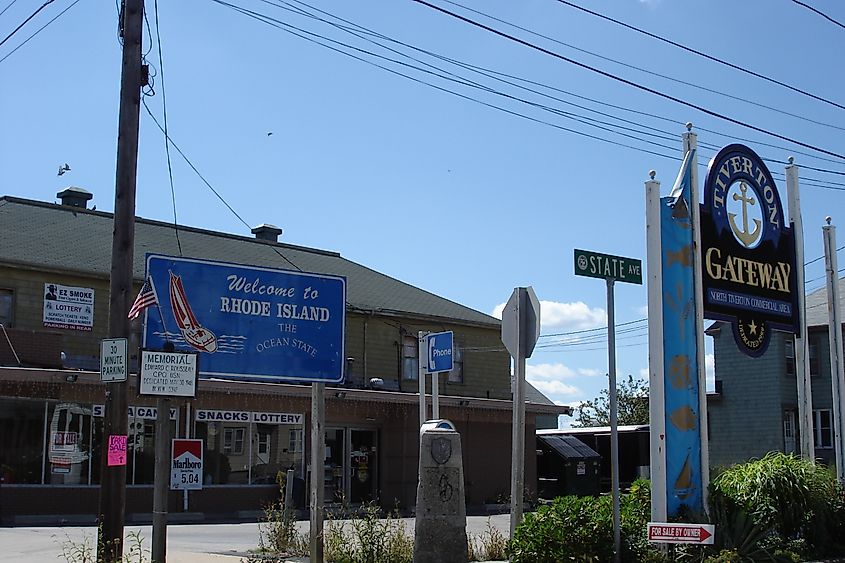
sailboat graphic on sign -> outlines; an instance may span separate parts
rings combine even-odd
[[[218,347],[216,335],[208,329],[200,325],[188,302],[182,282],[181,277],[170,272],[170,297],[172,310],[177,324],[185,340],[193,347],[201,351],[211,353],[215,352]]]

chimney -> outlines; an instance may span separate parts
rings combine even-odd
[[[71,186],[62,191],[57,193],[56,196],[61,199],[62,205],[87,209],[87,202],[93,198],[93,194],[82,188]]]
[[[273,242],[278,242],[278,238],[283,232],[283,230],[277,226],[265,223],[252,228],[251,231],[257,240],[261,240]]]

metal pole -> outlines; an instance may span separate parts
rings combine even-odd
[[[518,293],[516,339],[518,343],[518,353],[514,358],[513,415],[512,440],[512,468],[510,538],[514,537],[516,528],[522,520],[523,512],[525,425],[524,379],[525,375],[525,347],[523,329],[523,319],[527,305],[527,293],[525,288],[515,288]]]
[[[425,392],[425,371],[426,365],[424,364],[423,357],[424,344],[426,332],[420,331],[418,334],[418,372],[419,394],[419,408],[420,428],[425,423],[427,415]]]
[[[434,371],[431,375],[432,379],[432,419],[440,419],[439,410],[439,373]]]
[[[839,293],[838,264],[835,227],[830,225],[831,217],[826,217],[828,225],[823,228],[827,285],[828,323],[832,392],[834,441],[837,477],[841,483],[845,483],[845,431],[843,417],[845,413],[845,369],[843,365],[843,342],[840,294]]]
[[[190,422],[192,413],[191,412],[191,403],[186,401],[185,410],[185,427],[184,438],[190,438]],[[184,488],[183,493],[183,512],[187,512],[189,508],[188,490]]]
[[[312,386],[311,409],[311,467],[310,490],[310,563],[324,563],[323,525],[324,499],[325,445],[325,399],[324,394],[325,384],[314,382]]]
[[[608,363],[609,379],[610,418],[611,434],[610,438],[611,454],[611,469],[614,543],[614,562],[619,563],[621,551],[620,508],[618,440],[618,417],[616,363],[614,296],[614,280],[608,277],[607,282]]]
[[[285,522],[289,521],[293,512],[293,493],[294,469],[288,469],[286,473],[284,505],[283,510],[283,517]]]
[[[108,334],[110,338],[130,338],[130,324],[127,316],[132,296],[136,184],[140,101],[142,82],[142,37],[144,0],[123,0],[123,42],[116,172],[116,183],[109,297],[110,305]],[[100,481],[99,516],[98,561],[108,563],[122,559],[125,504],[126,466],[122,465],[108,466],[108,447],[102,447]],[[127,408],[128,381],[106,383],[103,441],[107,444],[111,435],[126,436],[128,427]]]
[[[795,239],[796,275],[796,284],[794,290],[798,295],[799,332],[795,337],[795,348],[798,412],[801,456],[811,461],[815,459],[813,424],[812,394],[806,319],[804,249],[803,224],[800,205],[800,197],[798,177],[798,168],[793,162],[793,158],[789,157],[790,164],[785,167],[786,182],[789,201],[789,213]]]
[[[165,397],[158,397],[157,402],[157,411],[155,425],[155,456],[152,537],[152,563],[166,563],[167,524],[168,509],[167,505],[170,476],[169,470],[171,453],[170,418],[170,399]]]

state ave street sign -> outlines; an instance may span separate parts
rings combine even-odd
[[[713,544],[714,540],[715,526],[711,524],[696,524],[670,523],[648,522],[648,541],[655,543],[676,543],[699,544]]]
[[[583,250],[574,249],[575,275],[606,279],[612,279],[617,281],[642,285],[642,260],[592,252]]]

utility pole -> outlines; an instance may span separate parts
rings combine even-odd
[[[108,334],[110,338],[130,338],[130,324],[127,318],[132,292],[134,245],[136,181],[141,88],[144,82],[142,75],[142,52],[143,0],[122,0],[122,34],[123,44],[119,118],[113,236],[110,284],[110,305]],[[105,392],[104,437],[101,459],[101,478],[99,506],[98,562],[103,563],[117,562],[122,558],[126,487],[126,465],[108,465],[109,436],[126,436],[128,428],[127,408],[128,381],[107,383]]]

